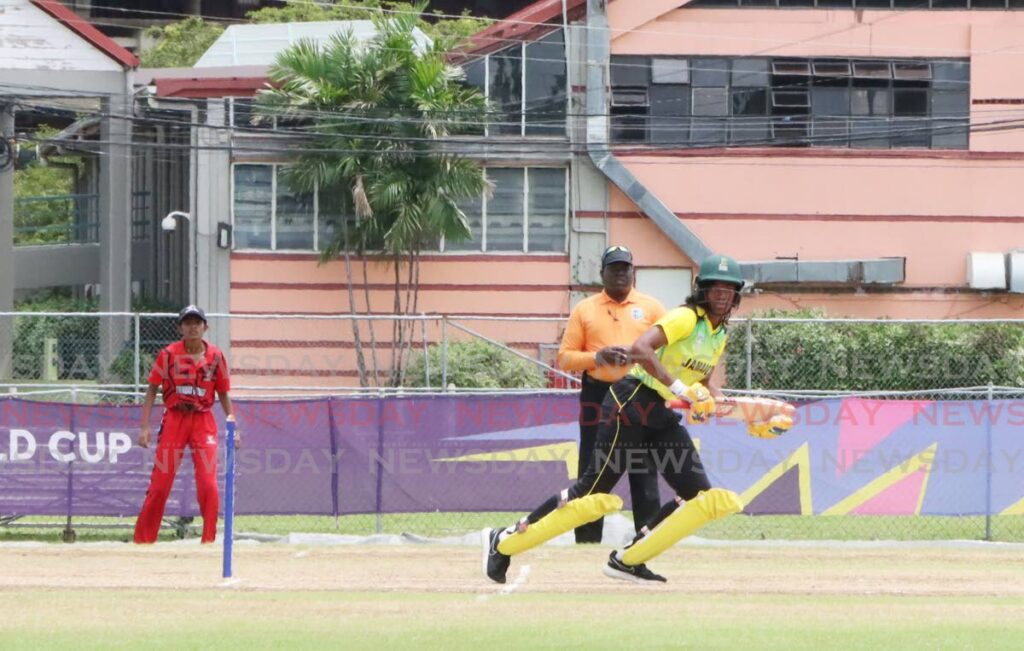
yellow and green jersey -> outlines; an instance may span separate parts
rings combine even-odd
[[[702,307],[692,308],[683,306],[669,311],[653,324],[662,327],[668,343],[655,351],[657,357],[670,375],[679,379],[687,386],[708,377],[717,364],[726,344],[727,336],[725,327],[713,329]],[[667,387],[637,363],[628,374],[658,392],[665,399],[676,398]]]

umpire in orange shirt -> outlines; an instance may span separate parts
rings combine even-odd
[[[624,246],[611,246],[604,251],[601,263],[602,292],[584,299],[572,311],[558,353],[558,365],[566,371],[583,371],[580,398],[580,431],[578,476],[582,476],[590,463],[600,418],[600,406],[611,384],[625,376],[634,361],[628,358],[629,347],[666,312],[660,301],[634,290],[634,270],[632,253]],[[628,473],[634,520],[637,530],[658,512],[660,505],[657,476],[650,456],[645,459],[646,469]],[[600,519],[575,529],[576,543],[600,543],[604,520]]]

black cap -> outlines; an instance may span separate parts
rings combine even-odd
[[[194,305],[188,305],[179,312],[178,319],[179,324],[183,322],[188,316],[195,316],[201,319],[204,323],[208,322],[204,311],[200,308]]]
[[[612,263],[625,262],[633,265],[633,258],[631,253],[627,247],[617,245],[608,247],[603,254],[601,264],[602,268]]]

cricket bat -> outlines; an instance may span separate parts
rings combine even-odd
[[[795,412],[795,407],[789,403],[768,398],[744,397],[730,397],[716,401],[716,417],[725,418],[753,423],[765,422],[777,415],[785,415],[792,418]],[[689,408],[689,401],[681,398],[673,400],[666,401],[666,407],[685,410]]]

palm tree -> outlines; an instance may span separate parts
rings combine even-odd
[[[293,190],[306,193],[319,192],[321,213],[332,215],[336,228],[333,239],[322,248],[321,262],[343,257],[348,278],[349,303],[352,314],[358,313],[352,278],[353,256],[361,260],[365,281],[369,254],[378,254],[394,271],[394,314],[405,315],[417,313],[420,252],[436,247],[442,238],[459,243],[472,235],[458,203],[490,190],[481,166],[475,161],[441,150],[440,143],[449,136],[472,132],[485,118],[485,99],[476,89],[465,86],[461,70],[449,62],[450,40],[442,39],[426,45],[417,43],[415,13],[374,18],[377,34],[368,43],[360,43],[348,33],[337,34],[323,45],[303,40],[280,54],[268,73],[273,85],[257,97],[258,112],[265,117],[276,116],[281,124],[303,125],[297,158],[282,174]],[[393,353],[386,383],[399,387],[404,375],[404,362],[411,340],[412,322],[394,320],[392,329]],[[361,385],[379,384],[376,345],[372,326],[369,330],[373,369],[367,372],[359,323],[352,321]],[[364,281],[364,309],[370,311],[369,292]]]

